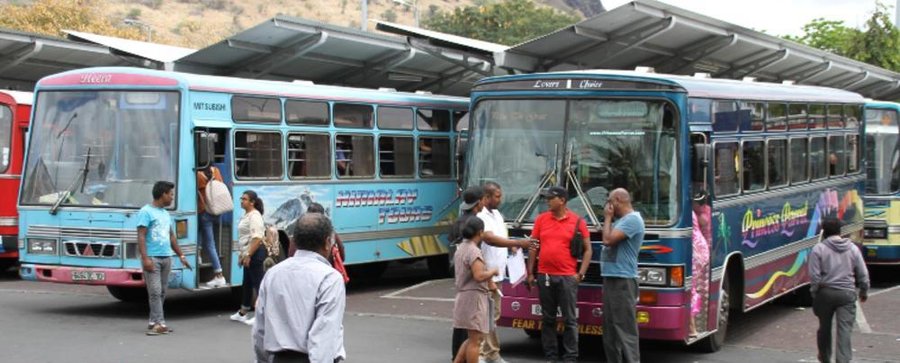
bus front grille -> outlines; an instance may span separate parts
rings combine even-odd
[[[99,242],[64,241],[65,252],[67,256],[83,257],[112,258],[118,257],[117,253],[118,245],[109,243]]]

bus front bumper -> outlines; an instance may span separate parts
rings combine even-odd
[[[100,285],[109,286],[138,287],[145,286],[141,269],[119,269],[57,266],[26,264],[22,264],[19,269],[20,276],[23,280],[73,284]]]
[[[640,338],[645,339],[684,341],[687,334],[688,309],[682,306],[661,306],[637,305],[637,316]],[[528,297],[518,297],[504,296],[501,301],[501,316],[498,322],[499,326],[518,328],[529,330],[540,330],[542,326],[540,304],[539,299]],[[579,334],[594,335],[602,335],[602,303],[581,302],[577,304],[578,328]],[[557,331],[562,331],[562,318],[557,319]]]

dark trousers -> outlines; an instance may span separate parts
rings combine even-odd
[[[310,363],[309,356],[305,353],[298,352],[294,351],[282,351],[278,352],[272,353],[272,363]]]
[[[848,362],[852,359],[851,336],[856,314],[856,291],[830,288],[825,287],[818,290],[813,301],[813,311],[819,320],[819,328],[817,332],[817,343],[820,359],[824,362],[829,362],[832,354],[832,321],[836,316],[837,324],[837,352],[835,362],[840,363]]]
[[[626,278],[603,277],[602,311],[603,344],[607,362],[613,363],[622,362],[640,362],[638,329],[636,318],[636,301],[638,294],[638,284],[636,279]]]
[[[242,297],[241,308],[248,311],[254,307],[254,294],[258,292],[264,274],[263,263],[266,257],[266,250],[264,246],[260,245],[251,257],[249,266],[243,268],[243,274]]]
[[[453,328],[452,340],[452,344],[451,361],[454,359],[459,349],[468,337],[468,333],[466,329],[457,328]]]
[[[544,355],[547,360],[556,361],[558,356],[557,337],[557,311],[561,313],[564,321],[562,361],[573,362],[577,360],[578,354],[578,331],[576,311],[577,305],[577,296],[578,280],[573,276],[567,276],[539,274],[537,279],[542,315],[541,339]]]

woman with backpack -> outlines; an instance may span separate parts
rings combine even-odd
[[[241,250],[239,263],[243,268],[242,302],[239,311],[229,317],[234,321],[242,322],[251,326],[256,318],[248,316],[250,310],[255,304],[255,298],[261,283],[264,272],[263,264],[268,254],[264,245],[265,227],[262,215],[264,211],[263,202],[254,191],[250,190],[244,192],[240,199],[240,206],[245,211],[238,224],[238,237]]]
[[[222,184],[223,180],[219,169],[211,165],[203,169],[197,171],[198,204],[199,238],[203,249],[206,253],[212,264],[214,275],[213,279],[203,284],[202,287],[207,288],[225,287],[227,283],[223,275],[220,261],[213,232],[214,223],[218,220],[218,215],[211,215],[208,209],[209,201],[207,195],[207,188],[211,181],[216,181]]]

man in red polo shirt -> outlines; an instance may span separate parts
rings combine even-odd
[[[557,308],[561,312],[564,322],[562,362],[576,362],[578,355],[578,333],[576,309],[578,284],[582,281],[588,268],[592,253],[589,233],[585,221],[566,207],[568,196],[567,190],[563,187],[555,186],[542,191],[541,195],[545,198],[549,210],[539,215],[535,221],[531,236],[540,242],[538,267],[538,275],[534,276],[535,249],[529,250],[527,286],[534,286],[537,282],[542,313],[542,345],[545,357],[549,361],[558,361],[556,322]],[[570,245],[577,227],[581,233],[584,252],[580,266],[572,255]]]

